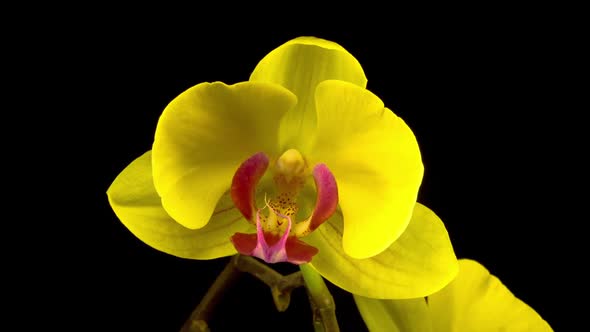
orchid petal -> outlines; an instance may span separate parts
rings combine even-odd
[[[428,304],[430,309],[433,325],[436,331],[467,331],[490,332],[494,331],[533,332],[548,332],[552,331],[551,327],[535,310],[519,299],[496,277],[490,274],[488,270],[476,261],[462,258],[459,262],[459,272],[456,278],[442,290],[428,297]]]
[[[278,134],[279,122],[285,112],[296,104],[296,97],[286,89],[274,84],[258,82],[244,82],[229,86],[221,82],[199,84],[182,93],[168,105],[161,116],[157,126],[153,148],[153,174],[155,187],[162,200],[163,207],[174,220],[188,228],[195,229],[205,226],[209,220],[219,199],[229,188],[235,171],[244,160],[258,152],[274,155],[278,153]]]
[[[314,94],[317,85],[324,80],[333,79],[347,81],[364,88],[367,82],[364,72],[358,61],[347,51],[336,43],[315,37],[300,37],[289,41],[270,52],[257,65],[250,77],[250,81],[264,81],[278,84],[288,89],[298,97],[298,105],[285,114],[281,123],[280,140],[280,145],[283,149],[290,148],[295,148],[304,153],[315,131],[316,125],[316,105],[314,101]]]
[[[244,232],[252,229],[251,225],[246,222],[239,211],[235,208],[228,193],[223,195],[215,208],[210,221],[205,227],[197,230],[191,230],[181,225],[172,219],[162,207],[160,198],[157,194],[152,181],[151,151],[148,151],[128,165],[116,178],[107,191],[109,203],[119,219],[135,236],[148,245],[156,249],[178,257],[197,259],[212,259],[232,255],[237,252],[228,240],[231,235],[237,232]]]
[[[361,315],[368,329],[372,332],[443,332],[439,330],[433,331],[430,316],[426,302],[423,297],[419,298],[402,300],[381,300],[354,295],[354,299]]]
[[[317,112],[317,136],[310,152],[307,156],[311,163],[325,163],[334,174],[338,187],[339,201],[344,217],[344,228],[343,241],[344,251],[350,256],[358,259],[369,258],[387,249],[404,231],[410,221],[423,175],[423,167],[419,148],[415,136],[405,122],[385,107],[380,99],[368,91],[350,83],[339,81],[324,81],[318,85],[316,92]]]
[[[428,208],[416,202],[411,221],[403,234],[386,250],[378,255],[365,259],[354,259],[343,251],[342,242],[343,224],[342,215],[338,212],[314,232],[305,238],[306,242],[319,249],[319,253],[313,258],[311,265],[323,276],[334,284],[351,293],[367,297],[383,299],[403,299],[421,297],[434,293],[449,283],[457,274],[458,264],[448,234],[441,220]]]

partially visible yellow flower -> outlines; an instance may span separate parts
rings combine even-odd
[[[373,332],[497,332],[503,331],[510,332],[551,332],[552,328],[535,310],[513,295],[507,287],[496,277],[490,274],[487,269],[477,262],[469,259],[459,259],[460,268],[457,277],[443,289],[427,297],[427,301],[423,298],[400,300],[378,300],[354,295],[358,308],[369,330]]]
[[[338,44],[317,38],[301,37],[288,42],[269,53],[256,67],[248,82],[229,85],[220,82],[199,84],[182,93],[167,106],[158,122],[152,151],[136,159],[117,177],[108,191],[109,202],[120,219],[138,238],[157,249],[181,257],[197,259],[210,259],[240,253],[258,257],[270,263],[287,261],[298,264],[308,262],[329,281],[353,293],[379,298],[407,298],[427,295],[445,286],[456,275],[457,263],[444,225],[433,212],[416,201],[423,174],[420,152],[414,135],[404,121],[387,109],[379,98],[365,89],[367,80],[357,60]]]

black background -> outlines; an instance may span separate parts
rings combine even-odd
[[[51,92],[44,96],[56,110],[43,116],[61,124],[52,128],[42,144],[61,147],[42,159],[52,167],[51,185],[46,187],[58,201],[48,213],[61,234],[50,245],[58,251],[49,259],[56,262],[55,268],[43,268],[46,309],[57,309],[49,316],[65,330],[177,331],[228,260],[189,261],[158,252],[139,241],[119,222],[109,206],[105,192],[114,178],[134,159],[150,148],[158,117],[169,101],[188,88],[203,81],[233,83],[246,80],[258,61],[271,50],[297,36],[310,35],[336,41],[354,55],[362,65],[368,78],[368,88],[413,129],[421,148],[426,171],[418,200],[432,209],[444,220],[458,257],[477,259],[502,281],[518,297],[530,305],[559,332],[569,319],[560,312],[572,292],[565,290],[564,277],[571,269],[565,248],[570,206],[568,192],[562,189],[565,163],[573,158],[563,135],[572,120],[560,113],[555,76],[560,74],[562,64],[551,55],[563,46],[551,20],[529,20],[521,16],[421,17],[396,23],[404,15],[396,14],[389,22],[360,29],[344,22],[325,28],[297,22],[255,28],[249,25],[209,24],[198,19],[164,24],[158,16],[129,24],[124,16],[105,20],[80,17],[49,31],[38,29],[35,36],[49,43],[37,47],[48,56],[32,60],[42,74],[28,79]],[[211,324],[213,330],[253,329],[311,331],[311,316],[304,290],[295,290],[292,305],[285,313],[276,313],[267,287],[249,277],[244,277],[220,305]],[[337,302],[337,314],[343,331],[365,331],[350,295],[330,285]],[[36,251],[42,262],[50,255]],[[283,272],[295,271],[288,266],[280,266]]]

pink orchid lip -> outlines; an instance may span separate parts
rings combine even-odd
[[[269,263],[288,262],[299,264],[310,262],[318,249],[298,239],[299,236],[305,236],[318,227],[332,215],[336,210],[338,202],[338,192],[336,182],[333,175],[325,164],[317,164],[312,170],[317,192],[316,203],[312,215],[304,221],[297,224],[303,231],[296,231],[292,234],[293,222],[290,215],[285,215],[270,206],[267,201],[266,205],[271,213],[282,219],[286,219],[288,223],[282,235],[279,235],[264,231],[261,220],[260,211],[255,205],[255,189],[260,179],[265,173],[269,164],[269,159],[264,153],[258,152],[242,163],[234,175],[231,188],[231,196],[235,205],[239,209],[246,219],[256,225],[256,234],[235,233],[231,238],[235,248],[241,254],[258,257]]]
[[[260,220],[260,210],[258,210],[256,219],[257,237],[257,243],[250,255],[261,258],[262,259],[269,263],[284,262],[289,260],[286,251],[286,242],[290,232],[292,223],[291,218],[288,216],[283,215],[274,211],[279,217],[286,218],[288,222],[286,229],[284,233],[277,242],[269,246],[262,228]],[[267,207],[272,210],[272,209],[267,202]]]
[[[288,220],[287,228],[283,235],[277,238],[275,235],[263,232],[260,221],[260,209],[257,213],[257,219],[256,223],[257,233],[253,234],[236,233],[230,238],[236,249],[240,254],[257,257],[268,263],[288,262],[298,265],[310,262],[320,250],[301,241],[295,236],[289,236],[290,229],[292,224],[291,218],[281,214],[277,215]]]

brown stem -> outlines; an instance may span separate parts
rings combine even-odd
[[[210,330],[206,322],[209,320],[215,307],[221,299],[222,295],[238,278],[241,273],[236,267],[236,262],[239,256],[234,256],[219,275],[207,292],[197,307],[193,311],[179,332],[209,332]]]
[[[321,276],[312,267],[301,265],[301,271],[284,276],[265,264],[250,256],[234,255],[209,289],[201,301],[181,328],[180,332],[210,332],[207,323],[224,292],[233,285],[243,271],[250,274],[270,287],[272,296],[276,307],[279,312],[285,311],[289,307],[292,289],[305,285],[309,296],[313,315],[313,323],[315,331],[330,332],[338,332],[339,329],[335,314],[335,303]]]
[[[300,272],[296,272],[286,276],[284,276],[277,272],[273,269],[254,258],[249,256],[243,256],[237,255],[236,266],[240,271],[249,273],[270,287],[273,300],[278,311],[283,312],[287,309],[290,303],[291,294],[292,290],[303,285],[303,278]]]

